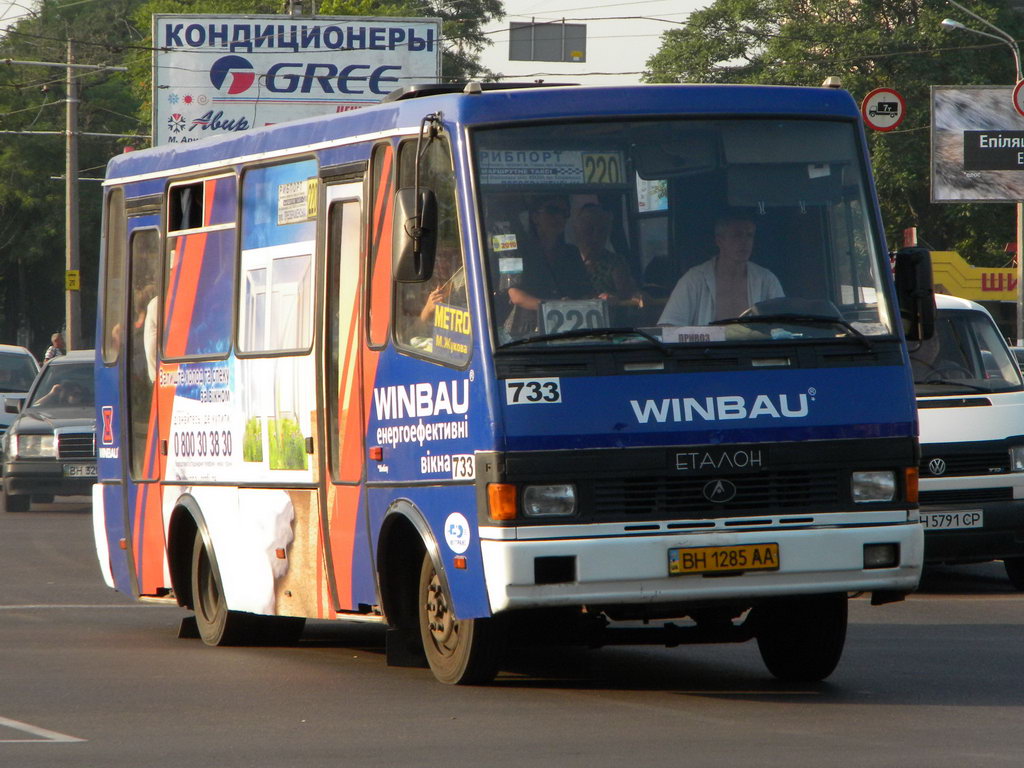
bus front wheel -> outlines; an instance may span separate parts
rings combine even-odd
[[[842,654],[847,630],[848,600],[844,593],[780,599],[756,608],[756,639],[761,656],[770,673],[781,680],[796,682],[815,682],[823,680],[833,672]]]
[[[493,680],[498,667],[501,644],[501,635],[493,618],[459,620],[455,618],[449,594],[438,573],[429,554],[425,552],[419,578],[418,607],[420,633],[425,654],[434,676],[442,683],[470,685],[485,684]]]
[[[243,638],[243,628],[244,618],[240,613],[228,610],[224,596],[220,575],[206,545],[201,532],[197,531],[193,547],[191,575],[193,607],[199,634],[205,644],[212,646],[238,644]]]

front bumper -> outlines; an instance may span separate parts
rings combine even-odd
[[[958,512],[979,511],[982,516],[983,526],[978,528],[944,529],[925,529],[925,563],[930,564],[946,564],[984,561],[1024,556],[1024,500],[1015,500],[988,502],[974,504],[967,502],[958,505],[922,506],[921,513],[938,512]]]
[[[94,473],[90,476],[71,477],[65,476],[65,467],[76,467],[75,471],[90,471],[86,468],[90,466],[95,473],[96,460],[82,461],[51,459],[15,460],[3,462],[3,488],[10,495],[27,495],[31,494],[60,496],[75,495],[90,495],[93,484],[97,481]]]
[[[907,512],[874,514],[830,514],[810,525],[786,527],[775,521],[763,521],[763,527],[702,532],[661,530],[631,533],[618,526],[558,526],[529,529],[482,529],[481,546],[491,611],[544,607],[592,605],[626,605],[746,600],[813,593],[872,591],[911,592],[919,585],[924,551],[923,530],[917,522],[907,522]],[[668,575],[668,550],[679,547],[728,546],[769,542],[779,544],[780,569],[773,571],[748,571],[734,575]],[[901,558],[895,568],[864,569],[864,546],[885,543],[897,544]],[[559,583],[538,583],[538,558],[571,558]]]

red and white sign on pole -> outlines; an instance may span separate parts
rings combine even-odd
[[[879,88],[870,92],[863,100],[861,106],[861,113],[866,126],[878,131],[890,131],[898,127],[904,119],[906,111],[906,104],[901,94],[891,88]]]
[[[1016,111],[1022,116],[1024,116],[1024,104],[1022,104],[1022,100],[1024,100],[1024,80],[1020,80],[1016,85],[1013,91],[1012,98],[1013,105]]]

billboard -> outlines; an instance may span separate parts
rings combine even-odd
[[[441,50],[440,43],[440,18],[247,16],[157,14],[153,15],[153,145],[183,143],[290,120],[350,110],[378,102],[393,89],[419,82],[437,82],[440,77]]]
[[[1018,202],[1024,200],[1024,117],[1015,110],[1013,99],[1013,86],[932,86],[931,160],[931,198],[933,202]]]
[[[567,24],[563,22],[548,22],[542,23],[528,22],[510,22],[509,61],[541,61],[586,63],[586,24]]]

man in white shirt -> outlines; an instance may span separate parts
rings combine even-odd
[[[679,326],[701,326],[717,320],[737,317],[757,302],[783,297],[784,292],[778,278],[769,270],[749,261],[753,248],[756,226],[754,220],[745,214],[730,212],[718,217],[715,226],[715,242],[718,249],[717,256],[687,271],[676,284],[658,321],[658,325]]]

